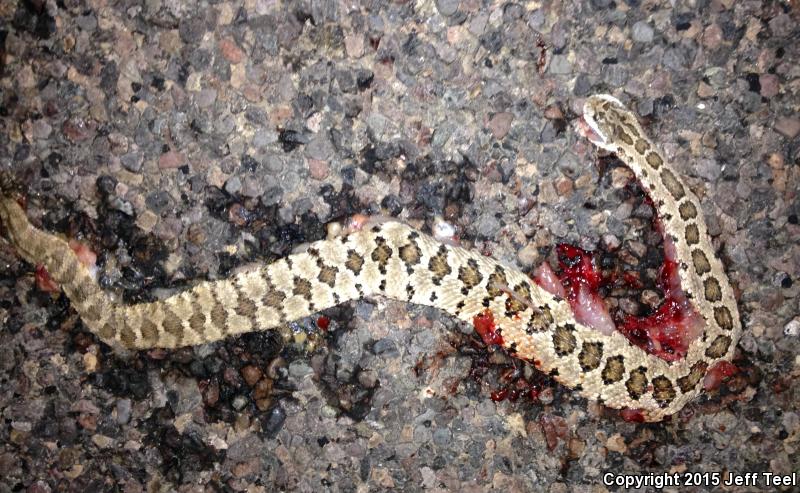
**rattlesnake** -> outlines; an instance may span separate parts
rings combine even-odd
[[[578,322],[568,302],[537,285],[527,274],[472,251],[440,242],[398,221],[379,222],[347,235],[311,243],[306,250],[224,280],[197,283],[193,288],[160,301],[130,305],[116,303],[101,288],[65,241],[30,226],[24,212],[7,189],[0,197],[0,216],[8,239],[26,261],[43,265],[67,295],[86,326],[108,345],[133,349],[170,348],[211,342],[236,334],[272,328],[347,301],[375,295],[435,307],[471,324],[480,316],[490,316],[498,341],[515,357],[527,360],[584,396],[615,408],[639,409],[644,420],[657,421],[676,412],[700,392],[705,374],[717,362],[731,359],[742,329],[733,291],[709,240],[699,201],[645,135],[635,116],[612,96],[600,95],[587,98],[583,117],[593,131],[591,142],[618,155],[633,171],[656,205],[667,244],[674,245],[674,260],[678,263],[681,287],[703,320],[704,333],[692,341],[684,358],[669,363],[635,346],[617,331],[607,335]]]

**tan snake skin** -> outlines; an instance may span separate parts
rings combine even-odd
[[[657,421],[676,412],[700,393],[705,372],[719,360],[730,360],[741,332],[738,311],[729,282],[710,242],[698,199],[669,166],[643,132],[634,115],[611,96],[591,96],[584,106],[584,119],[597,132],[592,143],[614,152],[631,168],[655,202],[665,230],[676,246],[682,287],[705,322],[704,334],[692,342],[686,358],[670,363],[644,352],[617,331],[608,336],[578,323],[567,301],[554,297],[517,269],[507,267],[478,253],[442,243],[399,222],[388,222],[339,238],[314,242],[307,250],[225,280],[198,283],[193,288],[157,302],[128,305],[116,303],[100,287],[64,240],[34,228],[8,189],[0,197],[0,216],[8,239],[27,262],[43,265],[60,285],[87,327],[110,346],[138,349],[169,348],[206,343],[244,332],[267,330],[344,302],[375,295],[438,308],[468,323],[488,308],[502,336],[503,345],[513,356],[529,361],[587,398],[599,400],[609,407],[639,409],[647,421]]]

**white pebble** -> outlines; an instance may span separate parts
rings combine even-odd
[[[340,237],[343,233],[343,225],[339,222],[332,222],[327,225],[327,239],[334,239]]]
[[[450,244],[453,242],[456,234],[456,230],[454,226],[440,217],[436,217],[433,225],[432,232],[435,239],[442,242]]]
[[[784,326],[784,335],[796,337],[800,334],[800,317],[797,317]]]

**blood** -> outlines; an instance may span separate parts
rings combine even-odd
[[[504,369],[499,376],[499,382],[501,386],[497,389],[491,392],[490,397],[493,401],[498,402],[505,400],[513,402],[526,397],[532,401],[537,401],[544,388],[552,386],[552,381],[545,375],[541,373],[536,373],[529,377],[525,377],[520,368],[515,365]]]
[[[560,278],[568,293],[568,299],[576,298],[578,289],[581,285],[585,285],[593,292],[597,292],[600,287],[604,285],[603,278],[599,270],[595,267],[592,254],[578,247],[567,244],[557,244],[556,250],[561,271]]]
[[[624,285],[629,286],[635,289],[642,289],[642,284],[638,276],[633,273],[629,272],[623,272],[620,277]]]
[[[86,267],[93,275],[96,270],[96,265],[97,255],[87,246],[75,240],[69,240],[69,246],[75,253],[80,263]],[[35,279],[37,287],[44,292],[51,293],[60,292],[60,285],[53,279],[44,265],[38,264],[35,269]]]
[[[598,291],[610,282],[610,278],[605,278],[595,264],[593,256],[588,252],[568,244],[559,244],[556,248],[560,270],[559,278],[566,291],[566,296],[578,321],[603,333],[609,335],[615,330],[615,325],[601,296]]]
[[[645,421],[645,417],[641,409],[624,408],[620,412],[622,419],[628,422],[641,423]]]
[[[487,308],[473,318],[473,324],[476,331],[487,346],[496,345],[503,345],[503,339],[498,330],[495,324],[492,312]]]
[[[505,400],[508,395],[509,391],[509,389],[505,388],[497,390],[491,392],[490,396],[491,400],[497,402]]]
[[[680,288],[676,289],[670,287],[672,280],[677,277],[678,263],[665,259],[659,278],[659,287],[665,292],[665,298],[661,304],[654,313],[644,317],[625,315],[618,325],[618,330],[624,334],[630,340],[647,351],[667,361],[673,361],[678,360],[686,356],[693,329],[696,325],[698,316],[687,300]]]
[[[618,314],[612,319],[599,292],[603,287],[620,282],[629,286],[640,286],[639,280],[630,273],[604,275],[598,267],[591,253],[572,245],[560,244],[556,247],[560,269],[559,278],[566,291],[568,300],[578,321],[605,333],[616,329],[628,338],[631,342],[649,353],[667,361],[675,361],[685,357],[690,343],[702,327],[702,319],[690,304],[680,286],[679,267],[675,257],[674,244],[665,238],[665,258],[656,284],[664,293],[664,300],[652,314],[645,316]]]
[[[718,388],[722,382],[722,381],[738,372],[739,370],[736,366],[729,362],[725,361],[719,361],[711,367],[705,375],[703,384],[706,391],[714,390]]]
[[[513,402],[522,397],[527,397],[534,401],[538,399],[541,391],[552,384],[548,377],[537,373],[533,380],[524,377],[520,368],[515,364],[502,370],[499,376],[500,387],[490,392],[490,398],[496,402],[507,400]],[[473,326],[486,346],[498,345],[503,346],[503,339],[497,328],[492,311],[487,308],[473,318]],[[478,353],[484,355],[478,359],[473,359],[470,371],[470,377],[477,382],[481,382],[488,372],[493,363],[490,363],[485,351]]]
[[[528,392],[528,397],[532,400],[538,400],[539,396],[543,390],[541,385],[533,383],[529,385]]]
[[[38,289],[47,293],[54,293],[60,291],[60,287],[52,278],[46,268],[42,265],[37,265],[35,269],[35,279]]]
[[[74,251],[80,262],[82,264],[90,270],[96,267],[97,254],[91,250],[88,246],[76,240],[69,240],[69,247]]]

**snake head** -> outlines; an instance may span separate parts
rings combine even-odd
[[[630,112],[619,100],[612,96],[604,94],[590,96],[585,102],[583,109],[583,120],[589,128],[584,130],[585,136],[595,145],[603,149],[614,152],[617,148],[614,144],[614,137],[619,131],[621,123],[626,121]]]

